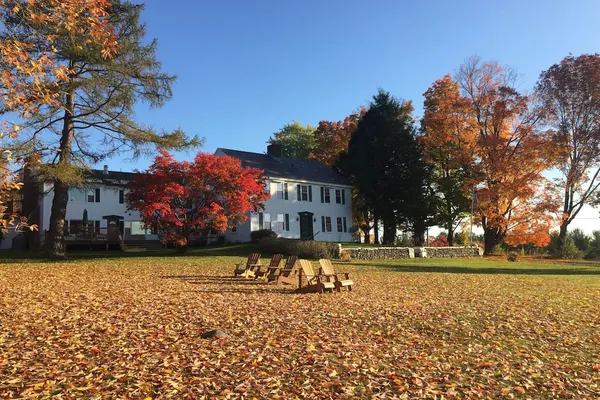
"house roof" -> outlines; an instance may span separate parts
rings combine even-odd
[[[106,185],[113,186],[125,186],[127,182],[131,180],[135,174],[134,172],[108,171],[92,169],[85,173],[86,180],[96,182],[100,182]]]
[[[316,182],[329,184],[346,185],[350,185],[347,179],[329,167],[317,161],[274,157],[270,155],[222,148],[218,148],[217,152],[221,151],[224,154],[241,160],[242,166],[256,168],[263,170],[265,175],[269,177]]]

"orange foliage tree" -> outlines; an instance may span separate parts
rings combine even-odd
[[[424,111],[424,116],[422,120],[420,143],[427,161],[432,167],[432,182],[435,192],[438,221],[448,232],[448,244],[452,247],[454,232],[458,226],[470,210],[471,202],[471,188],[474,182],[475,164],[475,147],[478,130],[475,119],[471,111],[471,105],[468,99],[460,94],[459,85],[447,75],[437,81],[425,92]]]
[[[511,230],[529,231],[537,226],[541,229],[539,221],[545,220],[545,215],[552,211],[556,211],[556,203],[548,190],[548,183],[541,173],[553,165],[553,151],[551,142],[545,134],[536,129],[540,118],[538,114],[531,111],[531,98],[518,92],[515,87],[516,74],[511,70],[496,63],[484,63],[478,58],[474,57],[469,59],[461,66],[456,75],[463,96],[467,98],[470,104],[470,112],[476,122],[477,134],[475,144],[477,165],[483,175],[477,193],[476,211],[480,218],[484,233],[484,246],[486,254],[490,254],[495,245],[501,242]]]

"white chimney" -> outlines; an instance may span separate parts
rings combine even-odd
[[[109,173],[108,169],[108,165],[104,165],[104,169],[103,172],[104,174],[108,174]]]

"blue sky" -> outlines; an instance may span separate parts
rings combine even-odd
[[[157,128],[173,129],[179,126],[189,133],[206,137],[206,144],[202,150],[212,152],[218,147],[264,152],[268,138],[283,125],[294,120],[315,125],[321,120],[339,120],[367,102],[380,86],[394,95],[414,102],[417,114],[422,112],[422,93],[437,79],[456,70],[466,57],[473,55],[512,66],[522,74],[521,89],[530,90],[542,71],[569,54],[600,52],[600,1],[515,0],[501,1],[435,1],[277,0],[233,1],[147,0],[143,18],[147,22],[148,36],[159,39],[158,56],[165,70],[180,76],[174,87],[174,99],[161,109],[149,110],[143,106],[139,107],[138,119]],[[134,164],[126,164],[114,159],[108,161],[112,169],[144,169],[151,161],[142,159]],[[191,154],[179,154],[178,158],[190,158]]]

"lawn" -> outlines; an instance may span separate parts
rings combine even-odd
[[[230,278],[234,262],[242,260],[236,253],[248,250],[243,247],[206,250],[180,257],[162,251],[149,258],[133,254],[86,257],[76,256],[68,262],[54,263],[15,258],[0,260],[0,398],[180,398],[284,398],[551,398],[600,398],[600,268],[593,264],[486,261],[482,260],[402,260],[334,265],[341,271],[350,271],[357,284],[354,291],[339,294],[299,295],[284,287]],[[201,339],[202,332],[218,328],[230,334],[231,340]]]

